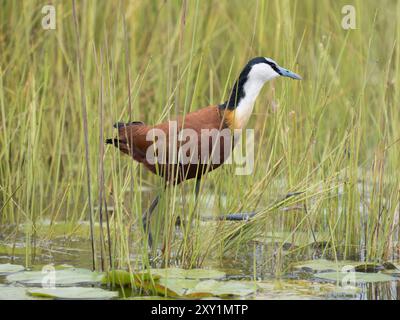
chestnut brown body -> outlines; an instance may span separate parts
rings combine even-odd
[[[223,110],[218,106],[209,106],[193,112],[189,113],[185,116],[153,126],[148,126],[141,122],[135,122],[117,125],[118,131],[118,138],[107,140],[108,143],[112,143],[124,153],[132,156],[133,159],[143,164],[148,170],[164,178],[166,182],[171,183],[178,184],[183,181],[194,178],[198,179],[203,175],[221,166],[229,155],[232,148],[232,136],[225,133],[230,131],[227,119],[232,117],[230,115],[231,111]],[[196,135],[198,145],[196,154],[190,155],[192,160],[188,163],[182,163],[178,157],[180,148],[188,143],[189,137],[182,141],[176,140],[182,129],[189,129]],[[165,162],[149,162],[148,151],[155,142],[151,137],[150,131],[154,129],[161,130],[165,135]],[[211,131],[225,132],[216,139],[206,133]],[[205,148],[208,155],[208,161],[201,157],[201,150]],[[174,162],[171,158],[171,148],[174,148],[175,154]],[[212,161],[215,157],[218,161]],[[212,156],[219,153],[216,157]]]

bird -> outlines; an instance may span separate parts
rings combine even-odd
[[[147,125],[140,121],[124,123],[119,121],[113,125],[118,131],[117,137],[106,140],[106,144],[112,144],[123,153],[129,155],[136,161],[142,164],[151,172],[162,177],[164,181],[164,186],[175,185],[191,179],[195,179],[195,194],[197,200],[201,178],[205,175],[221,166],[229,156],[237,141],[237,132],[245,128],[252,113],[256,99],[265,83],[277,77],[286,77],[298,80],[303,79],[299,75],[280,66],[273,59],[266,57],[256,57],[249,60],[240,73],[231,90],[227,100],[220,104],[208,106],[186,114],[173,120],[154,125]],[[159,193],[151,203],[149,207],[142,215],[142,224],[145,231],[148,235],[148,244],[152,246],[152,239],[149,225],[152,214],[160,199]],[[189,132],[184,140],[180,134],[185,131]],[[185,158],[186,162],[176,160],[177,156]],[[210,131],[217,134],[217,139],[209,134]],[[213,161],[216,155],[219,161]],[[190,148],[184,145],[189,144]],[[221,134],[228,132],[231,134]]]

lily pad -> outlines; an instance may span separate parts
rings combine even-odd
[[[160,278],[155,285],[155,288],[158,294],[159,294],[171,297],[177,297],[184,296],[188,290],[195,288],[198,283],[199,285],[199,280],[188,279],[176,278]]]
[[[296,299],[300,300],[311,299],[320,299],[326,297],[326,295],[336,290],[337,286],[333,284],[329,283],[316,282],[305,280],[288,280],[281,279],[277,280],[265,280],[257,283],[261,290],[256,295],[255,299],[278,300],[291,300]]]
[[[41,285],[44,283],[48,284],[49,281],[54,281],[54,286],[68,286],[80,284],[92,284],[101,282],[103,278],[103,274],[91,271],[86,269],[74,268],[66,268],[68,269],[55,270],[53,274],[47,272],[35,271],[26,271],[12,274],[7,276],[6,279],[9,282],[15,282],[30,286]]]
[[[133,296],[135,297],[130,297],[123,299],[126,300],[170,300],[172,299],[164,296]]]
[[[396,279],[388,275],[381,273],[375,273],[353,272],[328,272],[324,273],[318,273],[314,275],[317,278],[333,281],[345,283],[368,283],[383,282],[396,280]]]
[[[258,290],[258,286],[254,283],[249,282],[245,281],[225,281],[207,280],[199,282],[194,288],[188,290],[186,294],[187,297],[208,297],[215,296],[219,297],[242,296],[240,297],[247,296],[254,293]]]
[[[153,287],[157,293],[164,296],[173,297],[202,298],[211,297],[245,296],[256,292],[258,288],[256,284],[244,281],[228,281],[206,280],[175,278],[161,278],[155,282]],[[145,282],[144,285],[149,284],[149,282]]]
[[[398,269],[392,269],[390,270],[386,270],[382,271],[382,273],[396,277],[400,277],[400,270]]]
[[[191,279],[195,279],[199,280],[208,279],[223,279],[226,275],[224,272],[216,270],[210,269],[191,269],[169,268],[165,268],[163,269],[151,269],[150,271],[152,275],[158,276],[164,278],[170,278]]]
[[[67,287],[65,288],[36,288],[27,290],[29,295],[36,297],[50,298],[63,299],[109,299],[113,298],[118,297],[118,292],[110,291],[105,290],[100,288],[76,287]]]
[[[293,266],[295,269],[304,271],[309,272],[313,272],[332,271],[336,271],[340,270],[343,266],[343,264],[342,263],[338,263],[334,261],[331,261],[323,259],[317,259],[315,260],[303,261],[303,262],[296,264]]]
[[[19,265],[12,264],[6,263],[8,264],[0,264],[0,275],[5,275],[18,272],[23,270],[25,269],[23,266]]]
[[[0,283],[0,300],[22,300],[33,299],[26,294],[26,289],[22,287],[11,286],[1,285]]]
[[[376,272],[383,269],[383,266],[375,263],[368,262],[346,261],[348,260],[338,261],[332,261],[324,259],[316,259],[314,260],[310,260],[298,263],[293,265],[294,269],[312,273],[321,272],[336,271],[338,272],[343,270],[344,267],[347,270],[353,269],[353,271],[362,272]]]

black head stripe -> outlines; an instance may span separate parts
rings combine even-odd
[[[240,101],[244,96],[245,95],[244,88],[244,84],[246,83],[247,79],[252,67],[257,64],[262,63],[266,63],[266,59],[263,57],[258,57],[251,59],[244,68],[240,74],[240,75],[238,79],[235,83],[231,91],[228,101],[224,103],[224,107],[230,109],[235,109]]]
[[[262,63],[265,63],[271,66],[271,68],[279,74],[281,74],[277,66],[274,62],[268,60],[264,57],[257,57],[250,60],[240,74],[231,91],[231,93],[227,101],[219,106],[222,108],[227,108],[232,110],[236,108],[238,104],[245,94],[244,89],[244,85],[248,78],[249,73],[254,65]]]
[[[225,103],[225,107],[229,109],[235,109],[240,101],[245,95],[244,89],[244,85],[248,79],[248,75],[251,69],[251,66],[247,65],[243,70],[240,75],[238,79],[234,84],[227,102]]]
[[[275,63],[264,58],[265,59],[265,63],[269,65],[274,71],[281,75],[281,72],[277,66],[276,63]]]

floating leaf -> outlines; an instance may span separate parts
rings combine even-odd
[[[68,287],[62,288],[35,288],[27,290],[29,295],[36,297],[50,298],[65,299],[109,299],[113,298],[118,297],[118,292],[110,291],[105,290],[100,288],[76,287]]]
[[[381,273],[374,273],[352,272],[328,272],[326,273],[318,273],[314,275],[317,278],[333,281],[340,282],[349,283],[347,282],[362,283],[384,282],[389,281],[396,280],[396,279],[388,275]]]
[[[294,265],[293,267],[296,269],[308,272],[313,272],[332,271],[337,271],[342,269],[343,265],[341,262],[329,261],[330,260],[321,259],[318,259],[314,260],[304,261],[302,262]]]
[[[6,263],[8,264],[0,264],[0,275],[6,275],[11,273],[15,273],[21,271],[25,269],[23,266],[19,265],[12,264]]]
[[[164,278],[170,278],[193,279],[199,279],[197,280],[206,279],[223,279],[226,275],[224,272],[216,270],[210,269],[191,269],[169,268],[162,269],[150,269],[151,274]]]
[[[260,291],[256,295],[255,299],[277,300],[308,299],[320,299],[324,297],[331,292],[335,290],[337,286],[333,284],[329,283],[314,282],[305,280],[269,280],[265,281],[257,282],[257,284],[260,288]]]
[[[163,296],[135,296],[133,297],[128,297],[124,299],[126,300],[170,300],[170,298]]]
[[[173,278],[160,278],[155,285],[155,288],[158,294],[159,294],[171,297],[179,297],[184,295],[190,289],[194,288],[200,281],[191,279]]]
[[[74,268],[66,268],[68,269],[56,270],[54,271],[54,275],[48,272],[34,271],[26,271],[12,274],[7,276],[7,282],[15,282],[33,286],[34,285],[42,285],[43,281],[47,282],[49,280],[54,276],[55,286],[64,286],[80,284],[90,284],[102,282],[103,274],[91,271],[86,269]]]
[[[256,284],[243,281],[224,281],[208,280],[202,281],[190,279],[170,278],[161,278],[155,285],[156,290],[159,294],[171,297],[181,297],[196,298],[217,297],[242,296],[246,296],[256,292],[258,288]]]
[[[400,269],[392,269],[388,270],[383,270],[382,273],[390,275],[397,277],[399,277],[400,275]]]
[[[207,280],[199,282],[194,288],[188,290],[186,294],[187,297],[207,297],[216,296],[220,297],[239,296],[246,296],[255,293],[259,287],[254,283],[243,281],[223,281]]]
[[[44,267],[47,271],[50,268],[54,268],[54,270],[61,270],[65,269],[74,268],[74,266],[73,265],[65,264],[56,265],[52,264],[39,264],[32,266],[30,269],[30,271],[37,271],[42,272],[42,271]]]
[[[348,260],[340,261],[332,261],[324,259],[316,259],[314,260],[310,260],[301,262],[293,265],[294,269],[315,273],[316,272],[341,271],[344,267],[346,270],[353,269],[353,271],[364,272],[376,272],[383,269],[381,265],[374,263],[367,262],[347,261]]]
[[[66,264],[62,264],[60,265],[56,265],[55,268],[56,270],[60,270],[65,269],[74,268],[74,266],[72,265]]]
[[[224,272],[210,269],[193,269],[167,268],[162,269],[152,269],[149,271],[143,271],[132,274],[124,270],[114,270],[107,273],[102,280],[103,283],[114,283],[123,286],[129,286],[134,285],[142,288],[148,291],[154,290],[158,293],[166,296],[175,297],[184,295],[187,290],[194,287],[201,279],[218,279],[223,278],[227,275]]]
[[[11,286],[0,285],[0,300],[22,300],[33,299],[26,294],[26,289],[21,287]]]

